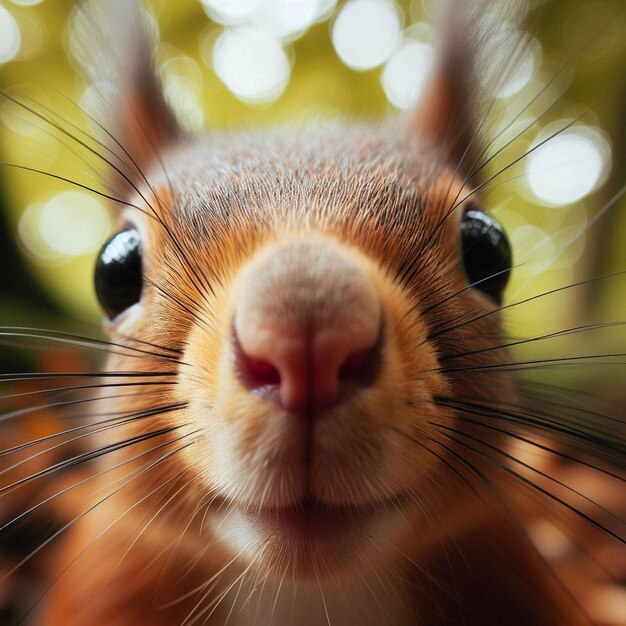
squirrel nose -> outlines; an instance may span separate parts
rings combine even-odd
[[[249,390],[260,394],[290,412],[300,412],[308,408],[328,408],[337,403],[344,389],[359,387],[367,387],[374,379],[380,363],[381,333],[380,324],[367,326],[323,328],[316,332],[295,336],[283,333],[279,327],[253,338],[247,333],[236,333],[235,340],[236,362],[240,378]]]
[[[380,367],[383,335],[381,309],[376,292],[356,260],[347,253],[328,244],[300,242],[268,253],[262,261],[253,265],[239,292],[242,296],[235,307],[233,342],[237,375],[246,388],[290,412],[332,407],[349,393],[372,384]]]

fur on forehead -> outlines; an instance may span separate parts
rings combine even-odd
[[[444,215],[453,203],[456,195],[448,186],[456,176],[436,148],[418,137],[400,130],[400,123],[375,126],[307,128],[296,132],[276,130],[202,137],[164,153],[163,162],[148,175],[155,186],[166,191],[170,200],[166,205],[180,220],[193,222],[204,219],[229,221],[235,217],[258,220],[269,225],[284,226],[290,218],[322,224],[366,217],[379,220],[410,223],[426,212]]]

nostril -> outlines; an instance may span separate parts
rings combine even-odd
[[[251,390],[259,389],[264,387],[273,386],[279,386],[281,381],[278,368],[268,361],[263,359],[252,357],[246,353],[236,335],[235,336],[234,345],[236,366],[238,375],[246,387]]]
[[[280,383],[280,375],[278,370],[275,366],[268,362],[260,359],[249,359],[248,363],[249,367],[249,376],[254,379],[258,386],[271,385]]]
[[[349,355],[344,362],[340,365],[338,376],[340,384],[351,383],[356,386],[365,387],[370,386],[376,377],[381,367],[382,357],[382,330],[376,342],[372,348],[355,352]]]

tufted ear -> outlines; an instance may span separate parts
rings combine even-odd
[[[411,118],[411,131],[441,151],[443,160],[459,170],[460,174],[468,174],[482,148],[480,116],[486,112],[487,105],[484,98],[491,88],[496,88],[506,73],[513,69],[521,51],[508,42],[520,41],[514,37],[507,37],[508,32],[515,33],[523,11],[522,3],[517,0],[445,0],[441,4],[439,35],[436,59],[429,83]],[[496,39],[498,46],[511,47],[510,51],[497,50],[496,59],[492,58]],[[501,67],[494,67],[501,59],[505,60]],[[488,77],[483,71],[485,67],[489,68]],[[485,85],[485,77],[489,84]]]
[[[462,172],[466,171],[472,161],[471,154],[475,153],[476,147],[472,145],[475,141],[474,106],[470,103],[475,94],[472,86],[473,64],[473,52],[469,46],[453,39],[452,27],[449,21],[441,32],[441,39],[434,69],[426,89],[414,112],[412,119],[411,130],[427,142],[441,151],[443,160],[450,164],[460,165]]]
[[[145,15],[138,0],[90,0],[82,5],[80,13],[80,31],[77,36],[81,58],[98,99],[98,120],[110,135],[106,140],[113,151],[127,164],[131,159],[135,163],[128,168],[131,176],[139,177],[138,169],[144,173],[159,160],[160,152],[178,141],[182,134],[174,115],[165,100],[160,82],[154,70],[153,55],[155,44]]]

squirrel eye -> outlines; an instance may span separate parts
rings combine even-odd
[[[94,280],[96,295],[107,316],[112,320],[139,300],[142,292],[142,265],[140,239],[138,231],[133,228],[128,228],[114,235],[102,246],[96,263]]]
[[[473,287],[481,291],[493,299],[496,303],[501,304],[502,294],[510,276],[512,264],[512,253],[508,239],[501,225],[492,217],[470,205],[465,211],[461,224],[461,232],[463,263],[466,275]]]

